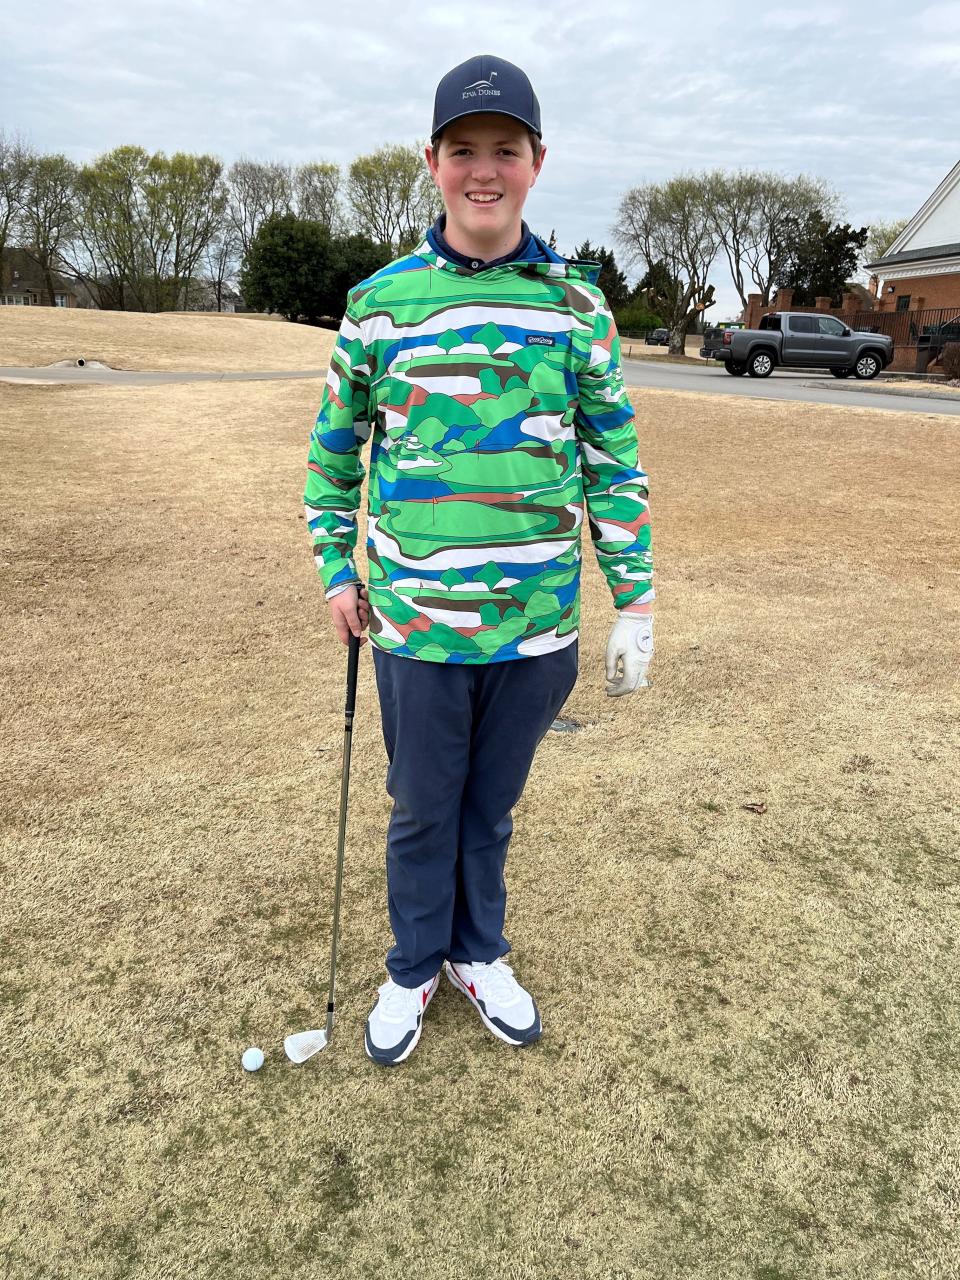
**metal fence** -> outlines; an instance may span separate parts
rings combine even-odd
[[[940,308],[915,311],[887,312],[868,311],[844,312],[838,309],[831,309],[829,313],[834,315],[851,329],[885,334],[893,339],[896,348],[924,346],[939,348],[949,342],[960,341],[960,308]],[[922,338],[929,341],[920,342]]]

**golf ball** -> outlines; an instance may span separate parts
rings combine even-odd
[[[244,1069],[251,1072],[256,1071],[264,1064],[264,1053],[260,1048],[254,1047],[250,1047],[243,1053],[241,1061]]]

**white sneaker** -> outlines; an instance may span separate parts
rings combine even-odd
[[[399,987],[391,978],[378,988],[378,1001],[367,1019],[365,1033],[365,1051],[372,1060],[383,1065],[395,1065],[405,1060],[417,1045],[421,1034],[423,1014],[439,984],[440,978],[440,974],[416,988]]]
[[[511,966],[501,958],[489,963],[466,963],[445,961],[445,970],[451,983],[468,997],[477,1009],[484,1024],[496,1037],[513,1046],[524,1046],[532,1043],[540,1037],[542,1030],[538,1009],[533,999],[514,977]]]

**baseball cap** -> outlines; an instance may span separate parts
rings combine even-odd
[[[448,72],[441,80],[436,91],[431,138],[435,136],[450,123],[465,116],[484,112],[503,114],[519,120],[542,138],[539,103],[527,76],[518,66],[492,55],[479,55],[469,59]]]

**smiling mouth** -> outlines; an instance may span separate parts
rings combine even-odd
[[[465,196],[469,202],[475,205],[493,205],[499,202],[502,198],[502,194],[498,194],[492,198],[486,198],[476,199],[469,193]]]

